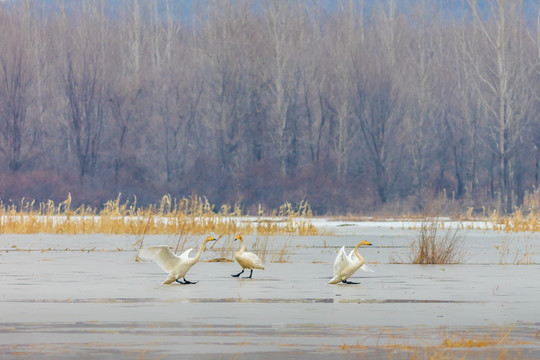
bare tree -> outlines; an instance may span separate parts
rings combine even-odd
[[[480,131],[483,124],[483,115],[481,103],[474,90],[474,69],[468,65],[467,56],[467,44],[471,40],[469,35],[472,31],[470,24],[455,25],[453,31],[449,33],[448,45],[443,48],[444,53],[439,55],[440,59],[439,65],[440,76],[443,80],[442,89],[440,96],[445,109],[443,117],[448,141],[443,144],[443,150],[451,152],[453,159],[453,169],[457,184],[456,189],[456,198],[460,199],[464,196],[470,196],[474,201],[478,200],[479,167],[481,146],[480,141]]]
[[[469,48],[469,61],[475,72],[475,88],[485,110],[488,115],[485,136],[486,143],[496,156],[498,161],[499,192],[501,197],[502,207],[508,213],[512,212],[513,202],[511,176],[517,147],[530,119],[531,94],[527,89],[527,80],[531,74],[532,68],[528,62],[524,61],[526,34],[527,30],[523,18],[519,16],[520,2],[515,2],[500,0],[490,2],[493,17],[493,21],[484,21],[479,12],[476,0],[470,0],[475,29],[474,36],[475,40],[474,47]]]
[[[134,131],[139,114],[143,111],[140,105],[143,97],[143,89],[130,86],[128,82],[119,82],[117,90],[112,90],[109,99],[112,117],[116,126],[112,140],[116,145],[113,156],[114,158],[113,163],[115,183],[118,183],[121,171],[129,164],[133,165],[133,155],[130,155],[130,149],[134,150],[134,145],[140,141],[134,141],[130,147],[130,134]]]
[[[35,107],[33,88],[36,71],[36,66],[33,58],[31,36],[29,24],[20,13],[12,14],[0,12],[0,31],[0,153],[4,155],[9,171],[19,171],[23,165],[35,155],[41,132],[41,128],[37,118],[31,117],[39,112],[30,110]]]
[[[354,121],[354,103],[356,99],[351,95],[355,90],[359,80],[355,71],[355,64],[363,62],[361,49],[363,45],[363,39],[355,34],[363,32],[362,25],[355,16],[356,12],[354,8],[349,8],[349,16],[345,15],[341,22],[336,26],[335,33],[338,40],[333,46],[334,51],[329,57],[329,62],[334,65],[329,73],[328,83],[325,89],[326,95],[326,100],[329,104],[330,126],[330,133],[336,165],[337,178],[343,181],[348,173],[349,160],[356,142],[358,129]],[[341,14],[346,14],[348,10],[343,10]],[[321,110],[323,107],[324,103],[321,103]]]
[[[181,174],[185,173],[188,166],[188,159],[193,158],[197,148],[205,146],[197,141],[196,124],[200,117],[201,113],[200,105],[203,91],[201,84],[191,76],[194,68],[185,69],[174,77],[174,81],[163,81],[160,87],[159,96],[156,103],[156,110],[162,132],[160,138],[164,140],[161,147],[165,162],[167,183],[169,184]],[[172,70],[169,74],[176,74]],[[185,57],[182,62],[186,64]]]
[[[400,87],[402,82],[396,59],[398,51],[397,45],[400,41],[398,28],[399,24],[395,16],[391,3],[389,13],[380,12],[375,17],[375,26],[368,32],[369,38],[365,40],[361,52],[354,57],[352,63],[354,71],[351,75],[355,85],[352,89],[355,118],[359,124],[360,133],[358,149],[366,151],[365,157],[370,165],[369,177],[377,190],[377,194],[380,202],[385,203],[388,199],[392,185],[398,173],[401,154],[399,137],[403,108],[400,92]]]
[[[106,70],[104,45],[104,18],[91,3],[82,17],[72,22],[65,18],[67,31],[70,34],[63,49],[65,58],[65,67],[60,69],[65,93],[68,103],[67,118],[75,148],[76,157],[78,161],[79,173],[82,178],[88,175],[93,176],[95,171],[101,145],[106,113],[106,102],[108,98],[109,86]]]
[[[430,145],[430,130],[436,117],[436,101],[432,91],[432,80],[436,79],[436,56],[438,43],[436,27],[436,18],[432,13],[428,12],[426,6],[416,7],[416,15],[417,23],[414,28],[413,40],[410,45],[410,75],[408,82],[413,95],[409,103],[409,133],[414,164],[414,179],[418,190],[423,191],[426,184],[426,169],[429,165]]]
[[[368,150],[368,158],[373,168],[372,177],[381,203],[385,203],[388,199],[389,193],[393,182],[392,173],[398,173],[399,155],[399,121],[403,113],[397,86],[388,76],[389,70],[380,68],[368,71],[362,88],[357,91],[359,98],[356,111],[361,129],[363,148]]]
[[[536,35],[521,8],[521,1],[488,0],[489,10],[467,0],[471,10],[461,19],[444,19],[424,5],[402,11],[402,2],[391,0],[375,4],[361,0],[341,0],[329,11],[328,5],[316,1],[256,0],[194,2],[197,14],[181,17],[182,2],[170,0],[127,0],[121,8],[103,0],[74,1],[54,0],[46,10],[32,0],[0,2],[0,160],[4,176],[16,170],[18,176],[40,178],[25,171],[66,172],[57,182],[75,182],[89,191],[111,192],[138,186],[180,193],[195,191],[226,201],[244,198],[249,205],[262,201],[277,202],[312,196],[314,187],[328,183],[328,188],[316,195],[322,209],[361,211],[372,205],[358,199],[373,199],[376,206],[426,192],[454,190],[460,205],[470,200],[490,206],[490,201],[501,199],[501,206],[508,212],[521,203],[526,191],[539,184],[540,158],[537,117],[540,69],[540,23]],[[69,180],[70,172],[93,181]],[[310,183],[310,174],[325,174],[314,181]]]
[[[320,16],[320,14],[313,14],[312,22],[313,26],[310,30],[310,37],[303,41],[304,56],[300,59],[300,77],[302,81],[300,87],[301,95],[303,95],[303,106],[305,110],[305,115],[307,123],[307,146],[309,149],[309,156],[312,164],[316,164],[320,161],[321,147],[321,143],[323,132],[327,126],[327,121],[329,109],[323,93],[328,81],[328,73],[330,72],[327,67],[331,65],[329,54],[330,50],[325,50],[325,47],[331,45],[327,40],[323,38],[318,23],[316,16]]]
[[[285,178],[290,172],[290,160],[294,158],[293,153],[296,149],[296,145],[298,125],[298,119],[295,112],[298,100],[298,94],[296,90],[300,85],[299,81],[297,60],[294,55],[296,54],[297,39],[303,37],[303,20],[304,15],[300,8],[300,4],[295,5],[284,0],[266,2],[265,15],[269,44],[271,48],[271,58],[269,66],[271,67],[270,89],[272,98],[272,110],[269,115],[275,131],[275,140],[279,156],[281,175]]]
[[[248,128],[248,124],[253,110],[250,101],[252,100],[254,76],[250,52],[254,35],[249,12],[248,3],[238,7],[230,5],[222,5],[218,2],[208,15],[211,22],[207,22],[204,27],[204,55],[203,62],[205,69],[205,85],[208,90],[205,94],[207,119],[206,124],[215,136],[215,141],[216,155],[220,165],[225,174],[230,174],[240,166],[242,154],[241,149],[243,144],[246,140],[244,135]]]

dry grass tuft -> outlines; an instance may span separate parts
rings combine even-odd
[[[255,241],[250,250],[258,255],[262,262],[266,262],[268,259],[268,255],[270,254],[273,243],[272,238],[267,234],[261,235],[263,234],[257,234]]]
[[[465,236],[462,232],[463,230],[458,227],[454,228],[442,229],[437,218],[431,219],[423,219],[415,239],[411,245],[411,262],[415,264],[444,264],[459,263],[463,255],[463,240]]]
[[[278,251],[273,254],[271,261],[277,263],[285,263],[289,261],[289,257],[291,254],[291,247],[292,237],[293,236],[289,235],[288,239],[284,241],[280,249],[276,250]]]
[[[533,245],[530,241],[530,237],[526,234],[524,237],[524,242],[522,243],[520,239],[511,239],[507,237],[503,238],[502,244],[494,247],[499,251],[500,256],[499,259],[499,264],[529,265],[535,263],[533,259],[534,251]]]

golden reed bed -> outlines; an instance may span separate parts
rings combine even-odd
[[[277,209],[265,214],[260,205],[257,216],[247,216],[238,204],[233,207],[225,205],[218,209],[205,198],[194,195],[189,198],[175,199],[166,194],[158,204],[139,207],[136,200],[122,202],[120,194],[116,200],[108,201],[101,210],[82,205],[75,209],[71,207],[71,194],[67,199],[59,204],[49,201],[38,204],[34,201],[23,201],[19,204],[6,204],[0,201],[0,233],[39,233],[84,234],[98,233],[111,234],[201,234],[214,233],[222,235],[229,235],[238,233],[268,235],[288,234],[301,235],[313,235],[319,233],[311,223],[312,212],[308,204],[303,202],[295,206],[287,202]]]
[[[231,235],[239,233],[265,235],[316,235],[320,232],[312,223],[312,210],[307,202],[302,202],[296,205],[285,203],[276,210],[265,212],[260,205],[256,215],[245,214],[239,203],[233,206],[223,205],[218,209],[205,198],[195,195],[188,198],[174,199],[169,195],[163,196],[159,203],[142,207],[137,205],[137,200],[122,202],[120,194],[115,200],[109,201],[100,209],[82,205],[72,210],[70,193],[66,200],[56,205],[52,200],[40,203],[23,200],[18,204],[0,201],[0,233],[17,233],[21,234],[40,233],[81,234],[101,233],[106,234],[181,234],[200,235],[210,233],[225,235]],[[532,208],[525,213],[517,208],[513,214],[506,216],[500,214],[497,210],[489,211],[484,209],[482,219],[475,219],[472,215],[473,208],[469,208],[458,220],[464,229],[474,229],[474,223],[485,222],[486,227],[497,231],[514,232],[540,232],[540,211]],[[440,227],[445,228],[445,221],[440,220]],[[409,215],[406,219],[413,219],[419,216]]]

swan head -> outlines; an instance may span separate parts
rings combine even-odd
[[[234,241],[239,240],[243,240],[243,239],[241,235],[237,235],[234,240]]]
[[[205,242],[212,241],[216,241],[218,240],[212,237],[213,236],[208,236],[205,241]]]
[[[366,240],[362,240],[358,245],[359,246],[371,246],[373,245]]]

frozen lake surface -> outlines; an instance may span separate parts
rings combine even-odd
[[[430,346],[438,347],[447,338],[500,339],[494,346],[449,349],[464,358],[540,358],[540,234],[501,234],[490,230],[470,230],[465,232],[463,264],[447,265],[416,265],[395,263],[407,261],[414,232],[399,222],[390,223],[318,222],[317,227],[327,229],[327,236],[270,237],[266,257],[266,271],[254,270],[254,279],[232,278],[241,268],[234,262],[207,262],[233,253],[233,249],[209,248],[185,278],[201,282],[194,285],[160,285],[167,275],[151,261],[137,262],[133,244],[139,239],[135,236],[86,235],[0,235],[0,359],[124,358],[129,359],[246,359],[250,358],[273,359],[280,355],[296,359],[356,358],[360,357],[404,359],[428,353]],[[373,273],[357,272],[351,280],[361,282],[357,285],[328,285],[336,252],[344,244],[348,250],[364,238],[375,246],[360,249]],[[176,244],[175,236],[145,236],[145,245]],[[269,261],[285,248],[287,255],[283,264]],[[204,236],[190,237],[186,247],[198,247]],[[244,236],[248,248],[252,247],[255,236]]]

